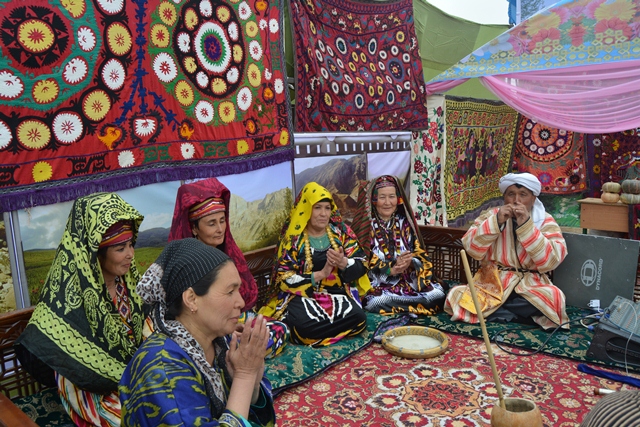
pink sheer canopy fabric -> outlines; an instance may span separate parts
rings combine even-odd
[[[505,103],[524,115],[552,127],[586,133],[608,133],[632,129],[640,127],[640,60],[626,61],[540,71],[524,72],[480,77],[482,83]]]
[[[433,94],[442,93],[447,91],[462,84],[469,79],[450,80],[441,82],[430,83],[426,85],[426,93],[428,97]]]

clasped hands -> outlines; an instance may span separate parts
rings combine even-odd
[[[398,275],[403,273],[411,264],[413,256],[412,252],[406,251],[400,254],[396,259],[396,261],[393,267],[391,267],[390,272],[392,276]]]
[[[520,203],[514,203],[512,204],[506,204],[500,207],[497,216],[498,223],[501,227],[507,220],[511,219],[515,220],[516,224],[519,226],[525,223],[529,218],[529,212],[527,208],[524,204]]]
[[[336,266],[341,270],[345,269],[348,264],[348,258],[344,254],[343,248],[341,246],[338,251],[330,247],[327,252],[327,263],[332,267]]]
[[[253,384],[253,391],[252,402],[256,401],[264,371],[264,360],[266,349],[270,335],[266,320],[261,313],[257,317],[247,320],[247,324],[236,324],[236,330],[233,332],[226,357],[227,368],[231,376],[234,380],[243,380]]]

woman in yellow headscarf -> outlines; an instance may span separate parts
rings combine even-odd
[[[284,322],[290,327],[292,342],[320,347],[332,344],[345,337],[357,335],[366,328],[366,314],[362,308],[360,299],[370,288],[364,253],[357,241],[355,234],[343,221],[330,193],[316,182],[310,182],[301,191],[296,200],[289,219],[283,228],[274,275],[274,280],[279,291],[260,312]]]

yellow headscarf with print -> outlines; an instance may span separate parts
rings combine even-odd
[[[292,237],[300,235],[305,229],[311,217],[314,205],[323,200],[327,200],[331,203],[332,211],[330,223],[341,226],[343,222],[341,215],[336,205],[330,192],[325,188],[315,182],[309,182],[302,188],[292,209],[288,225],[284,234],[281,239],[278,249],[278,258],[282,255],[283,250],[291,245]],[[367,274],[358,279],[357,287],[360,296],[365,295],[371,288],[370,282]]]

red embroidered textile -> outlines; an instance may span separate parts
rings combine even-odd
[[[375,4],[345,0],[290,0],[297,62],[296,87],[296,130],[301,132],[320,131],[376,131],[424,128],[428,125],[423,71],[415,33],[412,0],[405,0]]]
[[[0,211],[68,200],[97,191],[114,191],[157,182],[240,173],[293,159],[289,125],[289,98],[285,88],[284,59],[282,49],[282,1],[190,0],[179,2],[151,0],[75,2],[35,0],[28,2],[0,1],[0,61]]]
[[[555,128],[538,123],[534,120],[521,116],[518,127],[518,135],[514,157],[514,171],[529,172],[536,176],[542,184],[542,192],[548,194],[569,194],[582,192],[587,189],[587,175],[585,159],[585,153],[584,134]]]

